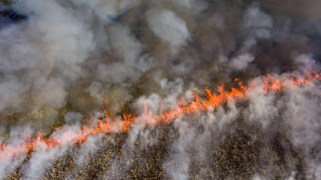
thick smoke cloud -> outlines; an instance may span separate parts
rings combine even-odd
[[[171,48],[174,51],[181,46],[185,44],[185,42],[189,36],[189,33],[186,26],[185,22],[174,14],[174,13],[168,10],[156,9],[152,9],[146,12],[146,17],[148,25],[153,32],[157,37],[170,44]]]
[[[320,179],[320,102],[320,83],[314,80],[308,85],[287,89],[280,93],[272,92],[266,93],[261,85],[265,74],[272,74],[285,81],[290,80],[292,73],[300,76],[307,72],[320,71],[321,29],[320,25],[321,15],[318,9],[321,3],[317,0],[283,2],[274,0],[255,1],[251,0],[149,0],[13,0],[10,5],[0,5],[0,143],[9,144],[6,148],[13,149],[21,145],[28,135],[35,136],[40,129],[43,134],[68,141],[81,131],[82,124],[90,124],[89,119],[104,118],[104,107],[113,115],[120,118],[123,113],[131,113],[143,120],[135,123],[128,133],[120,132],[121,124],[115,130],[119,134],[90,136],[83,144],[70,143],[66,146],[47,149],[40,142],[33,151],[19,156],[0,159],[0,178],[20,177],[30,179],[64,177],[71,178],[147,178],[152,177],[176,179],[220,179],[224,178],[267,179],[279,178],[284,179]],[[217,86],[224,82],[228,90],[235,85],[233,78],[238,78],[246,82],[250,80],[259,86],[251,90],[246,100],[229,102],[209,111],[180,117],[171,124],[151,126],[146,127],[146,122],[154,121],[150,116],[179,106],[178,102],[190,101],[194,99],[193,92],[202,93],[205,87],[217,92]],[[13,16],[8,15],[9,9],[27,18],[14,22]]]

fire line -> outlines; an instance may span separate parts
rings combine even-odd
[[[85,142],[89,136],[96,135],[100,133],[108,134],[112,134],[129,131],[134,123],[138,120],[148,126],[154,126],[160,124],[169,124],[182,115],[189,115],[204,111],[208,111],[214,109],[223,104],[231,100],[240,100],[245,99],[252,90],[258,87],[262,88],[264,93],[275,92],[279,92],[296,87],[305,85],[312,82],[314,80],[321,80],[321,73],[314,72],[312,73],[306,73],[304,78],[292,75],[284,80],[273,75],[267,75],[262,78],[262,83],[259,85],[251,81],[248,86],[243,85],[243,83],[237,79],[234,81],[238,84],[238,88],[232,88],[228,91],[224,89],[224,84],[218,87],[219,93],[212,93],[212,91],[208,89],[205,90],[206,98],[201,99],[198,94],[194,93],[194,100],[188,103],[180,102],[177,103],[177,107],[163,112],[162,111],[158,114],[148,114],[146,111],[141,117],[137,117],[131,114],[124,113],[121,119],[117,118],[112,118],[109,114],[107,110],[103,110],[105,115],[104,120],[98,119],[96,125],[83,125],[81,131],[77,134],[67,131],[63,132],[62,136],[71,136],[69,139],[64,141],[55,139],[52,134],[49,138],[45,138],[39,131],[36,138],[27,137],[20,147],[12,148],[5,144],[0,144],[0,159],[9,158],[33,152],[37,146],[44,145],[46,149],[48,149],[76,143],[81,144]],[[104,104],[108,104],[108,100],[104,100]]]

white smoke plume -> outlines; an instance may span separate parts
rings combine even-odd
[[[155,35],[164,41],[170,44],[170,45],[175,53],[180,46],[184,45],[189,36],[189,33],[185,23],[182,19],[176,16],[172,11],[160,9],[152,9],[148,11],[147,10],[146,15],[148,25]]]

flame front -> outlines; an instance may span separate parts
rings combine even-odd
[[[229,91],[224,88],[224,84],[218,87],[219,93],[214,93],[209,89],[205,90],[206,99],[200,99],[199,95],[195,93],[194,98],[191,102],[178,102],[176,108],[168,110],[164,112],[161,110],[159,114],[153,114],[147,113],[147,109],[145,109],[145,113],[139,117],[127,113],[122,115],[122,119],[113,118],[109,115],[107,110],[104,111],[105,116],[104,120],[100,119],[97,120],[97,124],[88,126],[84,125],[79,133],[75,134],[67,130],[60,134],[63,138],[65,135],[67,140],[61,140],[55,139],[52,134],[49,138],[45,138],[39,131],[36,138],[27,137],[20,147],[12,148],[5,144],[0,144],[0,159],[9,158],[32,152],[41,144],[47,149],[76,143],[81,144],[85,142],[89,136],[96,135],[100,133],[111,134],[129,131],[134,123],[138,121],[147,126],[153,126],[161,124],[170,124],[180,116],[193,114],[214,109],[223,104],[231,100],[241,100],[246,98],[250,92],[256,88],[261,87],[264,93],[275,92],[279,92],[299,86],[302,86],[312,82],[314,80],[321,80],[321,73],[312,72],[314,73],[306,73],[305,79],[298,76],[291,76],[285,80],[284,80],[272,75],[267,75],[262,78],[262,84],[256,84],[251,81],[247,87],[237,79],[234,80],[238,84],[238,88],[231,88]],[[104,100],[104,104],[108,104],[108,100]]]

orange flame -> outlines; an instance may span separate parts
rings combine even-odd
[[[255,89],[258,86],[252,83],[249,87],[245,87],[238,79],[234,81],[238,84],[238,88],[233,88],[229,91],[225,90],[224,85],[218,86],[219,93],[217,94],[212,93],[210,89],[205,90],[206,99],[200,99],[198,94],[194,93],[194,100],[188,103],[178,102],[177,104],[177,108],[170,109],[166,111],[161,110],[159,114],[151,115],[147,113],[147,109],[145,108],[144,116],[138,118],[131,114],[122,114],[122,120],[110,117],[107,110],[104,110],[105,118],[104,120],[98,119],[96,125],[92,125],[88,127],[84,125],[79,133],[64,141],[55,139],[53,135],[48,138],[43,137],[39,131],[36,138],[27,137],[20,147],[12,148],[5,144],[0,144],[0,159],[8,158],[33,152],[38,144],[44,144],[46,149],[48,149],[76,143],[81,144],[85,142],[89,136],[96,135],[100,133],[110,134],[129,131],[134,123],[138,121],[142,122],[149,126],[154,126],[160,124],[169,124],[182,115],[187,115],[209,110],[214,109],[226,102],[232,100],[240,100],[246,98],[251,90]],[[279,92],[288,89],[307,84],[314,80],[321,80],[321,73],[306,73],[306,78],[301,78],[297,76],[290,76],[287,80],[282,80],[277,77],[272,75],[268,75],[263,78],[261,86],[265,93],[272,92]],[[66,131],[63,134],[67,136],[73,133]],[[105,105],[109,104],[107,99],[103,101]]]

